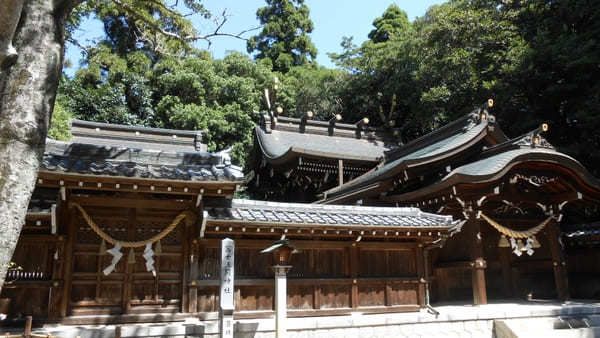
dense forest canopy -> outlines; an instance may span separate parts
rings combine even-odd
[[[84,63],[72,78],[63,76],[59,90],[54,126],[49,135],[60,138],[68,137],[63,119],[74,117],[97,121],[170,128],[202,129],[207,131],[206,142],[212,151],[234,146],[234,161],[243,164],[252,144],[252,130],[257,111],[265,109],[262,94],[264,88],[273,88],[275,77],[280,80],[277,96],[285,115],[298,116],[308,110],[315,112],[315,118],[324,119],[339,112],[348,123],[369,116],[372,125],[398,129],[400,142],[407,142],[469,111],[490,97],[495,99],[494,113],[503,129],[513,137],[531,130],[543,122],[550,123],[549,140],[563,151],[583,162],[596,176],[600,175],[599,129],[600,125],[600,43],[600,7],[593,1],[571,0],[559,1],[525,0],[520,1],[454,0],[430,8],[425,15],[411,22],[403,10],[393,4],[374,21],[367,41],[357,47],[350,36],[342,41],[343,53],[330,55],[339,68],[329,70],[315,63],[316,49],[309,38],[313,27],[306,4],[299,0],[267,0],[265,7],[258,10],[257,18],[262,27],[248,42],[248,50],[254,57],[235,52],[222,59],[214,59],[206,52],[158,35],[154,40],[123,13],[114,8],[87,11],[85,15],[95,15],[104,23],[105,39],[85,51]],[[70,20],[75,28],[82,13],[74,11]],[[182,17],[178,24],[185,35],[190,27]],[[203,14],[202,6],[195,11]]]

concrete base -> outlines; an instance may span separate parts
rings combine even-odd
[[[494,333],[496,338],[512,338],[535,337],[562,337],[567,338],[600,337],[600,315],[590,315],[592,316],[562,317],[544,317],[502,320],[498,320],[494,321]]]
[[[590,316],[600,318],[600,303],[580,302],[570,302],[565,304],[545,302],[505,302],[478,306],[460,305],[446,305],[435,307],[441,314],[436,316],[425,311],[409,313],[377,314],[363,314],[358,312],[345,316],[288,318],[286,323],[288,337],[413,337],[492,337],[494,333],[494,322],[521,319],[542,318],[546,317],[554,320],[558,317],[573,317]],[[183,322],[164,324],[122,325],[122,337],[218,337],[218,321],[202,321],[191,318]],[[51,334],[66,338],[89,338],[114,337],[114,326],[88,326],[82,327],[46,325],[40,333]],[[275,337],[275,323],[274,319],[235,320],[235,337],[249,337],[258,338]]]

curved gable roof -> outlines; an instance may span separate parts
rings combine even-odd
[[[345,184],[325,192],[325,199],[319,203],[328,203],[360,193],[369,187],[376,188],[376,183],[394,176],[406,169],[446,159],[470,148],[489,135],[495,142],[500,143],[506,141],[506,136],[488,119],[479,119],[479,114],[471,113],[464,117],[402,147],[386,154],[386,163],[379,168],[375,168],[356,179]]]
[[[429,185],[418,190],[399,195],[388,197],[383,199],[389,201],[407,201],[420,198],[425,196],[448,188],[460,183],[483,183],[497,180],[514,167],[520,164],[528,162],[541,162],[554,164],[565,168],[576,174],[584,183],[600,192],[600,182],[584,167],[575,159],[568,155],[559,152],[550,146],[540,147],[533,147],[516,144],[524,138],[522,136],[512,140],[513,149],[506,149],[509,144],[499,146],[499,148],[505,148],[504,151],[500,149],[489,149],[490,156],[481,158],[478,160],[456,168],[445,176],[436,184]]]
[[[335,137],[323,135],[302,133],[280,130],[273,130],[269,133],[265,132],[262,127],[256,127],[255,130],[257,139],[263,153],[269,162],[274,163],[283,163],[294,157],[310,155],[318,157],[327,157],[335,159],[349,160],[371,162],[377,162],[384,156],[384,152],[390,149],[390,145],[386,144],[384,141],[372,139],[361,139],[342,137]]]

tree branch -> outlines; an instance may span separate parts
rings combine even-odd
[[[263,26],[259,26],[244,30],[236,34],[221,32],[221,30],[229,18],[225,9],[223,12],[220,20],[215,20],[216,27],[214,31],[208,34],[202,35],[189,35],[183,36],[176,33],[167,31],[162,28],[155,22],[139,14],[136,10],[119,0],[113,0],[116,5],[134,18],[139,20],[150,26],[154,30],[158,33],[168,38],[175,39],[187,43],[202,40],[207,41],[210,47],[211,42],[210,39],[216,37],[230,37],[246,41],[249,40],[242,35],[259,29]],[[165,9],[172,13],[172,14],[181,16],[181,14],[165,8],[167,7],[161,6]],[[156,4],[158,2],[152,1],[151,2]]]
[[[90,55],[90,52],[89,52],[87,47],[85,47],[82,45],[76,40],[71,37],[72,38],[67,38],[67,40],[66,41],[77,47],[88,56]]]

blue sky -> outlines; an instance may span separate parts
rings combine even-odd
[[[326,54],[332,52],[341,52],[340,42],[343,36],[354,36],[354,43],[359,44],[366,40],[374,19],[380,16],[390,4],[394,3],[407,12],[409,19],[424,15],[427,9],[432,5],[444,2],[440,0],[400,0],[396,1],[382,0],[305,0],[310,10],[310,15],[315,27],[311,37],[318,50],[317,62],[329,68],[334,67]],[[221,13],[225,8],[230,16],[222,31],[236,34],[244,30],[257,26],[256,12],[258,8],[265,6],[265,0],[204,0],[204,5],[214,13]],[[213,40],[210,50],[215,58],[221,58],[231,51],[238,51],[246,53],[246,42],[228,37],[220,37]],[[96,20],[91,19],[84,22],[80,31],[75,36],[85,45],[87,41],[103,37],[102,25]],[[67,45],[67,58],[71,60],[75,67],[66,70],[68,74],[72,74],[77,66],[80,56],[80,52],[76,47]],[[195,24],[202,34],[214,30],[214,23],[204,20],[198,20]],[[206,48],[206,43],[199,43],[198,47]]]

